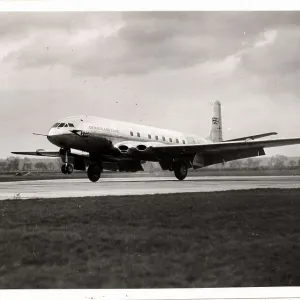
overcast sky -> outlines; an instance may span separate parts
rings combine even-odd
[[[87,114],[195,133],[205,137],[208,133],[210,125],[212,102],[218,100],[222,102],[224,139],[263,132],[279,131],[278,137],[300,137],[300,82],[299,78],[300,62],[300,12],[294,12],[222,12],[175,12],[105,13],[101,12],[87,13],[43,13],[39,12],[27,13],[1,12],[0,17],[0,106],[1,138],[0,157],[6,157],[11,151],[34,150],[38,148],[55,149],[44,137],[33,136],[31,132],[48,133],[49,127],[59,119],[70,115]],[[268,154],[300,155],[300,145],[273,149]]]

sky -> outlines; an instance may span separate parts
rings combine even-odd
[[[271,131],[278,131],[278,138],[300,137],[300,77],[300,57],[299,53],[300,31],[300,12],[148,12],[0,12],[0,109],[1,135],[0,158],[10,155],[10,151],[34,151],[40,148],[52,150],[56,148],[44,137],[32,135],[33,131],[46,134],[51,126],[59,119],[68,116],[85,114],[194,133],[206,137],[209,131],[213,101],[218,100],[222,103],[223,134],[225,139]],[[268,155],[280,154],[292,156],[300,156],[300,145],[274,148],[266,151]]]

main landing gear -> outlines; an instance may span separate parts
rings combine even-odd
[[[173,168],[175,176],[178,180],[184,180],[186,177],[188,173],[188,168],[187,164],[183,161],[177,161],[173,163]]]
[[[87,175],[90,181],[92,182],[96,182],[100,179],[103,169],[101,165],[96,164],[92,164],[88,166],[87,171]]]

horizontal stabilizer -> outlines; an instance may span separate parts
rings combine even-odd
[[[276,132],[268,132],[270,133],[266,133],[255,135],[249,136],[233,139],[227,140],[223,142],[239,141],[243,141],[249,139],[253,139],[251,140],[258,139],[264,137],[275,135],[279,134]]]

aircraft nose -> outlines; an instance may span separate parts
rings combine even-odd
[[[57,132],[55,128],[51,128],[48,133],[47,138],[49,141],[50,142],[54,144],[56,144],[57,136]]]
[[[55,129],[53,128],[52,127],[49,131],[47,136],[49,137],[54,135],[55,133]]]

